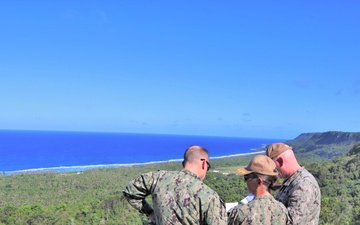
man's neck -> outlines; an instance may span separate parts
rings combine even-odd
[[[289,177],[291,176],[298,171],[301,167],[299,164],[295,164],[297,165],[292,166],[290,171],[292,172],[290,174]]]

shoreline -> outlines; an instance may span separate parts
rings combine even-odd
[[[171,160],[153,161],[142,163],[133,163],[111,164],[99,164],[95,165],[73,166],[63,166],[43,168],[36,168],[19,170],[9,171],[0,171],[0,175],[6,175],[21,174],[32,173],[41,172],[39,173],[48,172],[64,173],[71,172],[81,172],[93,169],[110,168],[127,167],[136,166],[165,163],[174,162],[180,162],[184,159],[169,159]],[[262,153],[266,152],[262,150],[253,150],[252,148],[253,152],[235,154],[220,156],[211,157],[209,158],[213,160],[233,157],[237,157],[256,154]]]

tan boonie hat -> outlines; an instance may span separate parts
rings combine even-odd
[[[275,157],[279,155],[285,151],[288,150],[292,150],[292,147],[280,142],[272,144],[267,148],[266,155],[273,159]]]
[[[259,173],[264,175],[277,176],[278,174],[276,171],[276,166],[272,159],[267,156],[263,155],[257,155],[252,159],[247,167],[243,168],[237,169],[237,173],[241,175],[244,175],[249,174],[253,172]]]

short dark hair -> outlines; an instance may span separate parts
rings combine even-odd
[[[273,190],[273,191],[277,190],[281,187],[281,183],[278,181],[278,177],[277,176],[263,175],[265,174],[256,173],[258,177],[261,177],[265,186],[267,187],[268,191]]]
[[[204,155],[209,156],[209,153],[207,149],[201,146],[191,145],[186,150],[184,154],[184,159],[182,163],[184,167],[187,162],[194,162],[194,161],[199,159],[202,157],[204,157]]]

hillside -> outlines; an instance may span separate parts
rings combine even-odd
[[[360,218],[360,208],[359,204],[360,200],[360,143],[352,148],[347,156],[341,156],[327,162],[321,163],[315,163],[306,165],[306,168],[317,178],[321,191],[322,199],[321,203],[320,224],[359,224]]]
[[[304,133],[295,138],[296,139],[286,141],[287,144],[292,146],[295,153],[296,153],[297,157],[301,159],[301,161],[327,161],[336,157],[346,155],[355,144],[360,143],[360,132],[346,132],[330,131],[328,132]]]

